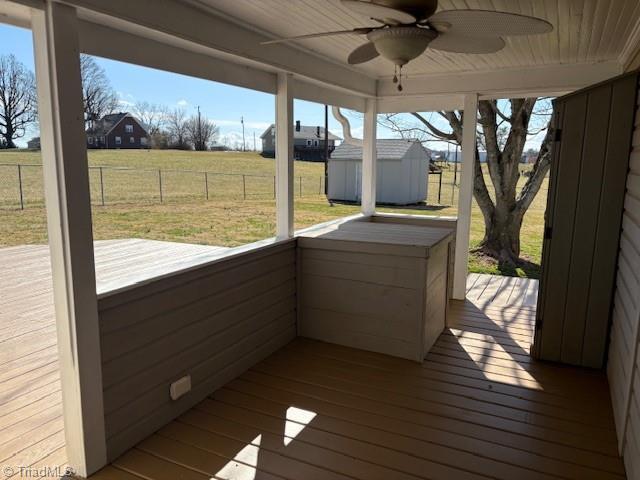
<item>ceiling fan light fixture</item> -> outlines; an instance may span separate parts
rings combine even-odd
[[[379,29],[371,32],[367,34],[367,38],[374,43],[376,49],[381,56],[399,66],[403,66],[423,53],[431,41],[435,39],[438,35],[437,31],[413,26],[398,26],[398,27]]]

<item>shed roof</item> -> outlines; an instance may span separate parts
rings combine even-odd
[[[376,144],[377,146],[377,158],[381,160],[401,160],[413,146],[417,144],[423,151],[426,159],[430,158],[430,153],[427,149],[423,147],[420,141],[416,139],[379,139]],[[343,143],[331,153],[331,159],[351,160],[356,159],[362,159],[362,147],[345,143]]]

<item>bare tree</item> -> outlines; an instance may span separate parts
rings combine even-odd
[[[16,148],[14,140],[23,137],[28,126],[37,120],[37,99],[35,89],[35,81],[33,73],[29,70],[12,55],[2,55],[0,59],[0,134],[3,138],[2,145],[6,148]]]
[[[169,147],[184,150],[191,148],[189,136],[188,124],[188,120],[184,109],[174,109],[167,114],[167,132],[169,136]]]
[[[198,109],[198,114],[191,117],[187,122],[187,128],[190,141],[196,151],[203,151],[207,150],[210,142],[216,139],[220,129],[210,120],[201,116]]]
[[[505,101],[483,100],[479,102],[478,113],[480,129],[473,175],[474,196],[483,215],[485,227],[485,234],[478,250],[509,266],[517,265],[520,260],[520,233],[524,216],[537,194],[550,167],[553,134],[551,108],[547,99],[525,98]],[[439,128],[433,118],[419,113],[411,114],[418,122],[412,123],[387,114],[381,123],[405,137],[413,136],[425,141],[444,141],[458,145],[462,145],[463,111],[441,111],[434,114],[446,121],[449,128]],[[520,174],[519,166],[527,139],[531,135],[539,135],[546,130],[546,134],[531,171],[523,187],[518,189]],[[486,151],[487,156],[485,172],[479,158],[478,145]],[[492,195],[485,179],[485,173],[489,175]]]
[[[131,112],[143,125],[150,136],[154,136],[164,129],[168,120],[168,109],[163,105],[155,104],[145,101],[139,101],[134,104]]]
[[[93,57],[82,53],[80,57],[85,123],[85,127],[91,127],[93,123],[107,114],[112,113],[116,110],[118,103],[118,98],[109,81],[103,68],[97,63]]]

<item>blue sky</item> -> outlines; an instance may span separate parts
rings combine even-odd
[[[275,115],[274,95],[267,94],[237,87],[101,58],[97,58],[98,63],[103,67],[120,100],[122,110],[127,111],[137,100],[164,105],[169,108],[182,108],[189,114],[194,114],[199,105],[202,114],[215,122],[220,128],[220,142],[233,146],[241,143],[242,133],[240,118],[244,117],[247,148],[253,148],[254,132],[258,148],[260,148],[260,135],[274,121]],[[34,69],[32,37],[30,30],[0,24],[0,54],[13,54],[30,69]],[[324,126],[324,105],[297,100],[294,104],[294,117],[304,125]],[[356,137],[362,137],[362,120],[359,114],[347,115],[351,118],[352,134]],[[342,133],[340,126],[330,113],[329,118],[329,129],[340,137]],[[386,128],[378,126],[378,138],[389,138],[397,136]],[[28,139],[38,133],[34,127],[25,137],[17,141],[19,146],[25,146]],[[447,149],[446,145],[440,143],[427,145],[434,149]],[[448,125],[436,117],[434,122],[441,128],[447,129]],[[537,146],[535,140],[527,146]]]
[[[253,148],[253,136],[255,132],[257,146],[260,146],[260,136],[275,119],[275,100],[273,95],[172,73],[96,57],[99,64],[104,68],[109,79],[120,100],[123,112],[138,100],[164,105],[171,109],[183,107],[188,114],[195,113],[198,105],[202,114],[215,122],[220,128],[221,141],[233,144],[241,140],[242,129],[240,119],[244,117],[247,148]],[[24,29],[0,24],[0,54],[13,54],[30,69],[34,69],[33,49],[31,31]],[[294,117],[306,125],[324,125],[324,105],[296,100],[294,106]],[[352,119],[352,125],[355,135],[361,134],[361,120],[355,115]],[[340,136],[341,128],[335,119],[329,115],[330,129]],[[18,145],[24,145],[30,136],[38,134],[34,128],[27,136],[18,141]]]

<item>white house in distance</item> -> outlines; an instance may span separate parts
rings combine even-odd
[[[379,139],[377,143],[377,200],[381,203],[400,205],[412,204],[422,202],[427,198],[428,179],[430,152],[416,139]],[[330,158],[328,169],[328,196],[330,200],[347,201],[361,201],[362,147],[347,143],[343,143],[335,149]]]

